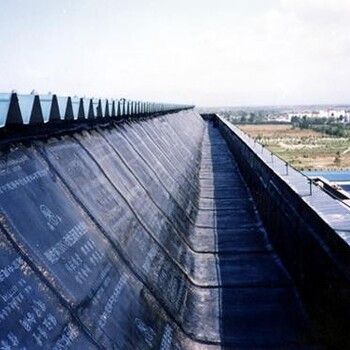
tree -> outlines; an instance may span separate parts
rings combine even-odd
[[[338,168],[341,164],[341,158],[339,150],[338,152],[337,150],[336,155],[334,161],[334,163]]]

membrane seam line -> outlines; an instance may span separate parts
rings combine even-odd
[[[171,225],[177,233],[177,235],[179,238],[192,252],[200,254],[217,254],[213,251],[201,251],[194,249],[190,241],[186,238],[184,233],[178,230],[170,219],[167,214],[165,214],[161,208],[155,202],[152,198],[153,197],[149,196],[152,202],[160,211],[162,213],[166,216],[167,220]],[[141,184],[137,177],[133,174],[133,172],[126,163],[124,159],[119,154],[111,142],[107,139],[105,139],[106,141],[112,148],[116,153],[118,157],[122,160],[123,164],[127,167],[130,172],[136,179],[136,180],[140,185],[146,192],[148,195],[148,191],[145,189],[143,184]],[[106,178],[110,181],[112,185],[116,188],[113,183],[109,176],[103,171],[101,166],[99,166],[103,172]],[[82,147],[86,148],[82,144]],[[95,159],[93,160],[97,163]],[[88,150],[89,154],[91,153]],[[147,230],[150,231],[152,230]]]
[[[197,338],[191,335],[192,334],[184,329],[181,323],[177,321],[167,307],[159,298],[154,295],[154,289],[149,287],[147,283],[143,282],[143,280],[140,276],[130,264],[118,247],[112,240],[107,233],[103,227],[95,220],[90,212],[76,195],[72,192],[70,188],[66,182],[56,170],[54,170],[68,191],[77,203],[84,211],[93,222],[97,226],[101,232],[104,238],[106,238],[120,258],[125,264],[127,269],[131,272],[140,283],[146,288],[149,293],[157,302],[163,309],[163,310],[167,315],[188,338],[198,343],[216,345],[220,344],[219,342],[209,341]],[[44,160],[50,162],[43,154],[40,150],[40,154],[46,159]],[[208,289],[205,287],[197,286],[199,288]],[[35,146],[36,148],[39,146]]]
[[[173,162],[171,160],[167,155],[167,154],[163,152],[163,150],[159,148],[159,147],[149,135],[146,131],[147,137],[153,145],[159,152],[170,166],[172,167]],[[199,190],[198,189],[194,187],[192,183],[191,183],[185,175],[180,172],[179,173],[183,179],[189,186],[191,188],[195,191]],[[140,138],[140,135],[137,135],[138,138]],[[142,128],[141,131],[143,130]]]
[[[89,156],[95,163],[105,177],[109,182],[116,192],[118,192],[134,215],[144,229],[155,243],[155,244],[161,248],[165,255],[169,257],[170,261],[172,261],[184,275],[191,285],[200,288],[210,288],[210,286],[203,285],[196,283],[184,269],[181,264],[174,259],[162,243],[161,243],[153,236],[152,232],[148,227],[138,215],[130,204],[121,193],[115,186],[114,184],[106,174],[100,165],[96,161],[89,151],[77,140],[76,140]],[[212,288],[216,288],[218,286],[212,286]],[[216,255],[211,253],[204,253],[209,254]],[[198,254],[204,254],[203,252]],[[67,188],[71,191],[69,187]]]

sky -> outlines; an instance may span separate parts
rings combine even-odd
[[[30,93],[33,89],[39,93],[52,92],[61,95],[74,95],[91,97],[124,98],[153,101],[193,104],[200,106],[285,105],[300,104],[350,104],[350,0],[58,0],[0,0],[0,92],[7,92],[14,89],[20,93]]]

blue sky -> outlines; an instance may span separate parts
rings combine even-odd
[[[5,92],[14,89],[26,94],[34,89],[41,93],[50,91],[60,94],[73,94],[100,97],[122,97],[149,100],[190,103],[204,106],[217,105],[256,105],[324,103],[350,103],[348,83],[350,76],[350,7],[347,0],[182,0],[62,0],[58,1],[38,0],[0,0],[0,91]]]

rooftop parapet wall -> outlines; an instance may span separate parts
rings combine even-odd
[[[230,123],[217,116],[215,121],[235,157],[252,193],[261,216],[268,230],[271,239],[282,260],[298,286],[317,323],[327,342],[337,346],[349,346],[347,331],[350,309],[350,211],[342,204],[328,195],[301,173],[294,169]]]

